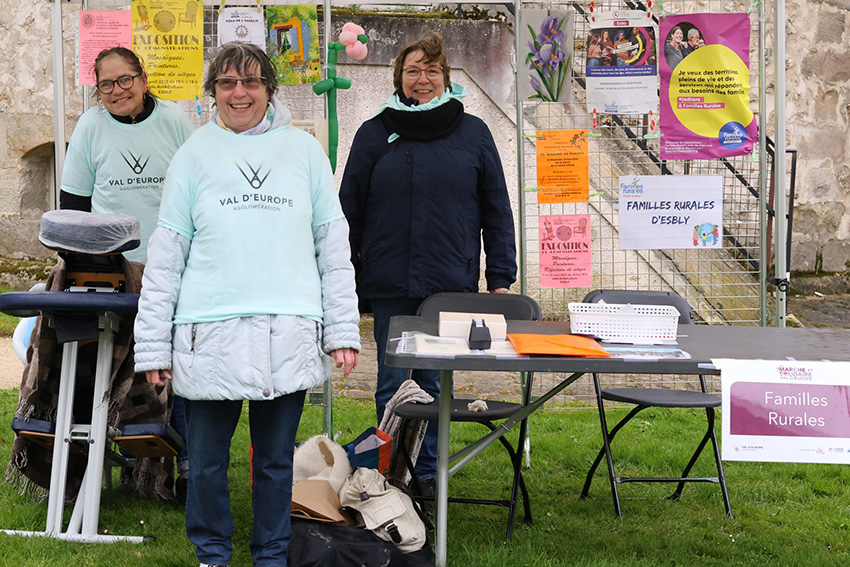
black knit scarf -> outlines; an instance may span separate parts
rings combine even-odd
[[[420,141],[429,141],[445,137],[458,126],[463,116],[463,105],[458,99],[451,99],[445,103],[428,111],[408,111],[386,108],[381,114],[382,121],[389,132],[398,134],[402,138]]]
[[[135,116],[121,116],[110,113],[113,118],[118,121],[125,124],[136,124],[141,122],[148,118],[152,113],[156,104],[155,98],[145,93],[143,101],[144,103],[144,107],[142,112]]]

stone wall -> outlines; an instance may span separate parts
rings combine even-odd
[[[787,83],[786,90],[788,146],[799,150],[791,270],[840,272],[850,270],[850,144],[847,137],[850,118],[850,0],[787,0]],[[44,256],[47,251],[36,242],[39,213],[52,206],[53,101],[50,0],[23,2],[0,0],[0,37],[4,38],[5,56],[0,61],[0,256]],[[476,49],[451,50],[453,61],[465,54],[476,57],[480,65],[464,62],[460,65],[511,121],[511,91],[487,63],[507,59],[508,42],[493,43],[492,25],[478,22],[440,23],[436,25],[459,25],[474,30]],[[82,109],[82,91],[74,82],[74,55],[77,2],[63,3],[64,24],[66,132],[68,138]],[[767,65],[767,90],[768,134],[773,135],[773,62]],[[772,2],[765,2],[768,19],[768,46],[772,46]],[[385,40],[395,37],[397,31],[389,24],[379,30]],[[394,41],[375,41],[376,50],[382,43],[392,50],[398,47]],[[732,2],[729,9],[747,9],[749,4]]]
[[[788,146],[798,150],[797,193],[794,209],[791,268],[800,271],[842,272],[850,270],[850,147],[848,132],[850,128],[850,19],[850,0],[789,0],[786,5],[787,21],[786,120]],[[773,109],[772,88],[768,98],[768,109]],[[772,125],[772,111],[769,117]]]
[[[45,0],[23,2],[0,0],[0,35],[3,39],[4,55],[0,60],[0,255],[11,256],[49,257],[51,253],[37,242],[40,215],[53,205],[54,109],[52,47],[52,2]],[[74,26],[76,14],[72,4],[63,7],[65,33],[63,39],[66,65],[65,77],[67,112],[66,128],[68,137],[82,108],[81,89],[74,87],[73,51],[75,40]]]

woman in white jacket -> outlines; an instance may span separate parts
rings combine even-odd
[[[136,371],[145,371],[149,382],[159,385],[173,379],[174,391],[186,399],[191,468],[186,510],[186,529],[202,565],[227,565],[231,556],[233,527],[227,485],[230,442],[242,410],[242,400],[248,400],[254,471],[253,486],[254,522],[251,541],[253,564],[259,567],[285,567],[289,539],[293,449],[306,389],[321,384],[330,373],[332,358],[346,375],[355,367],[360,344],[353,268],[350,263],[347,223],[342,213],[328,160],[315,138],[289,125],[291,114],[275,97],[275,72],[265,52],[251,45],[234,42],[223,47],[210,64],[204,89],[216,99],[212,121],[197,131],[175,155],[167,173],[158,225],[151,239],[135,331]]]

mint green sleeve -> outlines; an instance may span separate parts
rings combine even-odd
[[[91,197],[93,193],[96,173],[91,160],[91,142],[85,120],[81,118],[71,137],[63,169],[61,184],[61,190],[74,195],[85,197]]]
[[[341,206],[332,170],[328,159],[318,142],[314,141],[315,145],[310,153],[311,173],[311,194],[313,214],[312,226],[317,227],[338,219],[344,217]]]
[[[160,206],[158,226],[162,226],[168,228],[192,241],[194,233],[194,226],[192,218],[193,197],[187,188],[191,183],[191,178],[183,164],[186,153],[178,151],[169,167],[164,184],[162,198]]]

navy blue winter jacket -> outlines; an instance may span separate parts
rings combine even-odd
[[[388,138],[393,132],[379,115],[363,123],[355,136],[344,173],[340,195],[342,206],[349,223],[352,259],[357,275],[357,291],[361,300],[375,298],[423,298],[442,291],[478,292],[482,235],[486,259],[485,277],[488,289],[507,288],[516,280],[516,252],[512,212],[500,159],[490,131],[481,119],[463,112],[462,106],[448,133],[436,139],[420,141],[403,136],[388,144]],[[422,118],[432,111],[405,114]]]

